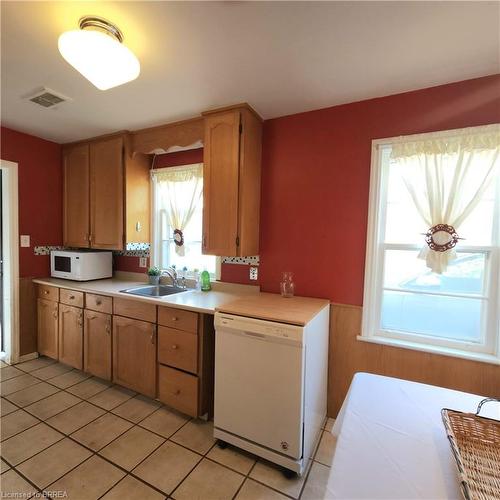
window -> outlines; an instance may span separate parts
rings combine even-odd
[[[211,274],[212,278],[216,278],[217,257],[202,254],[203,175],[203,164],[193,164],[177,167],[169,167],[152,171],[153,203],[153,241],[152,264],[163,270],[175,265],[178,270],[187,269],[186,277],[192,277],[195,269],[199,271],[206,270]]]
[[[499,303],[500,215],[500,126],[481,127],[377,141],[373,141],[369,220],[364,299],[363,332],[358,339],[500,363]],[[454,227],[459,238],[455,248],[439,252],[431,250],[424,239],[430,227],[443,222]],[[444,244],[451,240],[450,234],[436,232],[435,243]]]

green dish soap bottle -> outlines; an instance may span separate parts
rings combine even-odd
[[[208,272],[209,271],[204,270],[201,274],[201,290],[204,291],[210,291],[211,289],[210,276]]]

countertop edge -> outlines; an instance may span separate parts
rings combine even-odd
[[[38,284],[46,285],[64,289],[80,291],[85,293],[89,293],[120,298],[127,300],[132,300],[157,305],[181,309],[208,314],[214,314],[217,308],[203,307],[169,301],[167,296],[163,298],[153,298],[127,294],[117,291],[105,291],[80,285],[76,288],[74,284],[67,284],[54,283],[48,279],[40,278],[34,278],[31,282]],[[182,294],[196,293],[196,290],[188,290]],[[148,283],[136,283],[136,286],[146,285],[147,287]],[[130,282],[125,282],[124,280],[124,288],[127,288],[126,283],[130,286]],[[228,300],[230,301],[239,296],[235,295]],[[205,293],[225,293],[223,292],[215,292],[211,291]]]

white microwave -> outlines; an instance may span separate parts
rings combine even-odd
[[[51,277],[61,278],[78,281],[86,281],[112,277],[112,252],[108,251],[62,250],[55,250],[50,252],[51,270]]]

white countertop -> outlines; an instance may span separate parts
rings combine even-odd
[[[387,377],[358,372],[353,380],[332,432],[338,436],[325,498],[342,500],[349,499],[461,499],[460,484],[455,463],[441,416],[441,409],[445,408],[474,413],[483,397],[453,390]],[[481,415],[500,420],[500,404],[490,403],[483,407]]]
[[[117,297],[194,311],[202,313],[213,314],[215,310],[225,304],[233,301],[249,294],[259,293],[259,287],[253,286],[215,283],[213,290],[206,292],[192,290],[162,297],[145,297],[123,293],[122,290],[139,286],[147,286],[148,282],[119,278],[106,279],[83,282],[54,278],[35,278],[32,282],[62,288]]]

